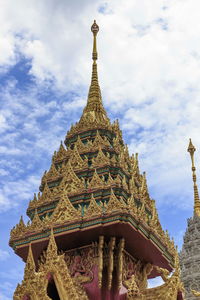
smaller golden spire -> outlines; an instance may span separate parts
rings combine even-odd
[[[92,57],[93,61],[92,70],[92,74],[91,83],[88,96],[88,105],[90,106],[92,102],[93,106],[88,108],[94,110],[94,104],[99,105],[97,106],[102,106],[101,92],[100,89],[98,81],[98,77],[97,66],[96,60],[98,59],[97,48],[97,39],[96,41],[97,34],[99,30],[99,26],[97,25],[95,19],[94,22],[92,26],[91,25],[91,30],[93,34],[93,48]],[[90,102],[90,105],[89,104]]]
[[[194,153],[196,150],[196,149],[192,143],[191,138],[189,141],[189,145],[187,151],[190,153],[192,165],[193,184],[194,190],[194,215],[200,216],[200,202],[198,190],[198,187],[196,183],[196,169],[194,163]]]
[[[81,121],[88,120],[94,121],[94,120],[100,123],[108,123],[109,121],[105,110],[103,106],[102,101],[101,92],[98,80],[97,63],[98,56],[97,51],[97,34],[99,30],[99,26],[97,24],[95,20],[94,21],[94,22],[92,26],[91,25],[91,30],[93,34],[93,45],[92,58],[93,62],[92,67],[92,75],[91,82],[89,90],[87,104],[83,111],[83,114],[81,118]]]

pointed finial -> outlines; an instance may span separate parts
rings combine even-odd
[[[97,122],[103,124],[110,124],[109,118],[108,118],[105,110],[103,106],[102,101],[101,92],[98,80],[97,63],[98,54],[97,53],[97,42],[96,40],[97,34],[99,30],[99,26],[97,25],[95,19],[94,22],[92,26],[91,25],[91,30],[93,34],[93,48],[92,57],[93,61],[92,68],[92,75],[91,82],[88,95],[87,104],[83,111],[82,117],[81,117],[80,121],[83,125],[84,123],[88,124],[88,120],[90,120],[90,122]]]
[[[47,255],[46,259],[49,260],[51,260],[52,257],[57,257],[57,246],[54,235],[53,227],[51,227],[51,233],[50,231],[49,241],[47,249]]]
[[[99,26],[96,24],[96,20],[94,20],[94,22],[92,26],[91,25],[91,30],[93,33],[94,38],[93,43],[93,49],[92,58],[94,61],[97,60],[98,56],[97,54],[96,41],[96,37],[99,30]]]
[[[32,251],[32,249],[31,242],[29,245],[28,254],[26,262],[26,264],[24,272],[24,277],[27,278],[29,277],[30,279],[30,277],[35,271],[35,263]]]
[[[196,183],[196,170],[194,162],[194,153],[196,150],[196,149],[192,143],[191,138],[189,141],[189,145],[187,151],[190,153],[192,165],[193,184],[194,192],[194,215],[200,216],[200,200],[199,198],[198,187]]]

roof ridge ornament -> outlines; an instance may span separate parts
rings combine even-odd
[[[192,165],[192,174],[193,180],[194,196],[194,215],[196,215],[200,217],[200,202],[198,188],[196,181],[196,168],[194,162],[194,153],[196,150],[196,149],[192,143],[191,139],[190,137],[189,144],[187,151],[190,153]]]

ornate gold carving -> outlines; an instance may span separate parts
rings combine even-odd
[[[69,160],[68,162],[65,169],[63,171],[63,177],[61,182],[58,188],[58,192],[60,195],[60,192],[64,191],[69,194],[72,194],[80,191],[85,188],[83,183],[81,179],[79,179],[77,175],[75,173],[71,165],[71,163]]]
[[[116,156],[114,153],[112,157],[110,160],[112,166],[117,166],[117,161]]]
[[[84,218],[88,218],[93,217],[99,215],[103,214],[102,213],[102,202],[99,203],[101,204],[97,204],[97,203],[93,195],[94,194],[92,194],[88,208],[84,209]]]
[[[33,256],[31,244],[30,242],[29,246],[27,259],[26,264],[24,271],[24,278],[25,280],[30,278],[34,278],[33,277],[35,273],[35,262]]]
[[[81,152],[85,151],[86,147],[85,143],[84,145],[83,142],[81,140],[80,136],[78,134],[77,141],[76,139],[75,145],[80,152]]]
[[[112,284],[112,279],[113,275],[114,263],[113,251],[115,246],[115,237],[111,237],[108,247],[109,251],[108,253],[109,257],[108,268],[108,288],[110,291]]]
[[[10,240],[15,240],[13,239],[20,238],[22,235],[23,237],[24,232],[26,231],[26,227],[23,220],[23,219],[22,215],[19,222],[19,224],[18,224],[14,227],[13,228],[11,231],[10,236]]]
[[[135,203],[134,197],[133,193],[129,199],[128,198],[127,205],[128,209],[130,212],[134,217],[138,217],[138,210]]]
[[[125,175],[124,174],[122,181],[122,186],[124,190],[129,191],[128,184],[127,184]]]
[[[40,198],[40,193],[38,198],[39,202],[48,202],[52,201],[52,196],[53,196],[48,186],[47,181],[44,186],[44,189],[43,189],[41,197]]]
[[[41,230],[43,229],[43,223],[40,218],[38,214],[37,208],[36,210],[35,208],[35,213],[33,218],[31,224],[28,224],[26,230],[26,232],[29,232]]]
[[[170,272],[166,269],[156,266],[156,269],[160,275],[164,282],[166,282],[169,278]]]
[[[106,182],[107,185],[111,186],[115,184],[115,182],[112,177],[110,173],[109,172],[108,178]]]
[[[100,188],[104,186],[104,184],[100,177],[99,176],[96,170],[96,168],[93,174],[93,176],[91,180],[88,185],[88,188],[92,189],[93,188]]]
[[[96,158],[93,159],[92,165],[93,167],[97,167],[102,165],[109,164],[110,162],[110,161],[106,155],[105,155],[101,149],[100,147]]]
[[[126,282],[126,286],[128,290],[127,293],[127,299],[130,300],[134,299],[139,300],[137,296],[141,296],[141,293],[137,285],[135,275],[133,274],[130,279]]]
[[[104,240],[104,236],[99,236],[98,252],[98,285],[100,289],[102,286],[102,280],[103,264],[103,252]]]
[[[50,222],[53,224],[59,223],[60,224],[67,222],[70,222],[75,220],[81,218],[81,214],[73,205],[66,194],[63,193],[53,213],[51,219],[50,217]]]
[[[108,204],[104,207],[106,207],[106,213],[111,213],[118,210],[122,211],[127,208],[127,206],[123,200],[121,199],[117,199],[117,198],[114,193],[112,187],[111,189],[111,195],[109,199]]]
[[[119,123],[118,119],[117,119],[113,122],[112,127],[112,128],[118,138],[122,140],[122,131],[120,130]]]
[[[33,201],[32,199],[29,203],[29,209],[35,208],[37,205],[38,198],[37,200],[36,192],[35,194],[34,192],[34,196]]]
[[[121,151],[123,147],[121,143],[121,139],[120,139],[119,135],[115,135],[117,136],[113,139],[113,146],[114,150],[118,153],[121,153]]]
[[[34,261],[30,245],[29,249],[29,253],[25,269],[25,273],[24,278],[21,285],[18,285],[16,290],[14,294],[14,300],[20,300],[27,295],[31,297],[31,299],[38,300],[45,299],[43,300],[51,299],[47,294],[47,289],[49,277],[53,278],[59,294],[61,300],[73,299],[77,300],[82,299],[87,300],[88,298],[83,288],[76,282],[71,278],[70,274],[64,259],[64,255],[57,255],[57,246],[53,234],[53,229],[51,232],[49,243],[44,259],[40,262],[38,272],[35,271]]]
[[[65,260],[70,272],[70,275],[75,278],[78,282],[83,283],[89,282],[93,280],[93,275],[92,266],[93,268],[95,262],[94,259],[94,249],[91,245],[90,247],[80,248],[75,250],[69,251],[65,254]]]
[[[167,277],[165,278],[166,280],[164,284],[158,287],[149,289],[145,289],[143,292],[144,299],[147,300],[158,300],[156,299],[165,300],[177,300],[177,296],[178,292],[183,292],[184,290],[183,285],[180,280],[180,270],[178,258],[178,252],[176,252],[175,261],[175,270],[171,277]]]
[[[115,183],[117,186],[121,186],[122,184],[122,180],[119,174],[118,173],[115,179],[114,178]]]
[[[104,140],[99,133],[98,129],[95,137],[95,138],[93,142],[93,147],[97,147],[97,148],[103,145],[104,145],[105,141],[104,143]]]
[[[144,172],[142,177],[142,181],[141,188],[140,190],[142,195],[147,197],[148,198],[149,198],[149,194],[147,184],[146,177],[146,173]]]
[[[51,166],[49,170],[45,175],[45,179],[48,180],[54,178],[59,177],[59,175],[60,175],[55,166],[53,160]]]
[[[145,207],[145,202],[143,202],[141,208],[138,209],[138,213],[140,220],[146,223],[148,223],[148,218],[147,213]]]
[[[67,152],[62,143],[62,140],[58,151],[59,152],[55,152],[53,158],[54,163],[56,161],[61,161],[66,158],[67,154]]]
[[[75,145],[72,153],[70,157],[70,161],[71,165],[75,170],[83,168],[84,170],[84,168],[88,168],[88,164],[86,160],[85,162],[81,157],[78,151],[78,149],[76,145]]]
[[[133,175],[129,181],[130,192],[136,196],[138,194],[138,190],[135,183],[135,179]]]

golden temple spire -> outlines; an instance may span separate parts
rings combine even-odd
[[[103,106],[100,88],[98,80],[97,64],[96,62],[98,57],[97,50],[97,41],[96,37],[99,30],[99,26],[97,25],[95,19],[94,22],[92,26],[91,25],[91,30],[93,34],[93,48],[92,57],[93,61],[92,68],[92,73],[91,84],[89,90],[87,104],[83,112],[82,119],[85,117],[89,117],[89,119],[99,121],[108,121],[108,116],[107,118],[106,112]]]
[[[196,169],[194,163],[194,153],[196,150],[196,149],[192,143],[191,139],[190,138],[189,145],[187,151],[190,153],[192,165],[192,170],[193,180],[194,186],[193,184],[194,190],[194,215],[200,216],[200,202],[198,190],[198,187],[196,183]]]
[[[25,271],[24,269],[24,274],[25,278],[27,278],[31,276],[31,274],[34,274],[35,270],[35,262],[33,256],[31,242],[29,245],[28,254],[26,262]]]

